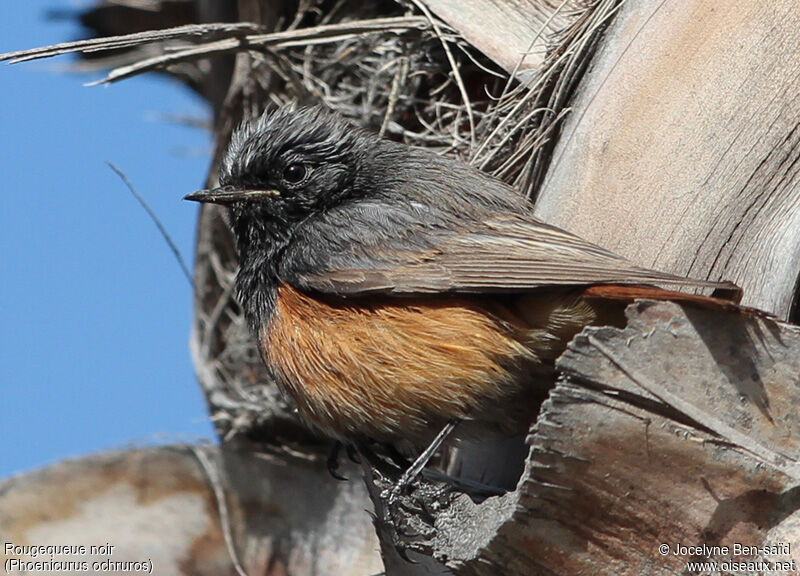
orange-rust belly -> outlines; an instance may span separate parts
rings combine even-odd
[[[354,300],[313,298],[285,285],[279,288],[273,318],[260,337],[262,355],[284,390],[292,396],[304,420],[328,434],[343,439],[363,437],[388,440],[400,435],[414,438],[452,418],[465,419],[480,415],[484,409],[495,408],[498,400],[513,397],[530,377],[529,370],[539,362],[529,341],[531,331],[507,311],[479,298],[396,299],[376,298]]]

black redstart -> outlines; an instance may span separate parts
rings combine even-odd
[[[554,362],[571,338],[586,325],[623,322],[624,305],[635,298],[668,299],[705,306],[733,306],[725,300],[674,292],[651,286],[733,288],[732,284],[688,279],[642,268],[574,235],[535,219],[528,201],[509,186],[461,162],[380,138],[353,126],[339,116],[319,108],[281,108],[241,128],[233,138],[220,174],[220,188],[192,193],[186,199],[228,205],[240,259],[236,289],[267,368],[282,390],[292,397],[304,422],[342,441],[406,439],[424,447],[445,424],[458,421],[492,427],[510,435],[524,432],[534,411],[532,403],[547,390],[539,380],[552,374]]]

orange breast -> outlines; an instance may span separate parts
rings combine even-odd
[[[304,420],[330,435],[344,439],[363,437],[388,440],[399,435],[413,437],[452,418],[466,419],[497,406],[499,401],[519,393],[539,359],[528,327],[506,309],[478,298],[395,299],[379,298],[350,300],[313,298],[285,285],[278,289],[275,314],[260,338],[262,354],[286,392],[293,397]]]

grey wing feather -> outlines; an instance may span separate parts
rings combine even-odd
[[[482,293],[523,291],[539,287],[556,285],[627,284],[652,284],[670,287],[731,288],[732,284],[685,278],[639,267],[600,247],[525,214],[486,213],[481,221],[475,216],[454,218],[449,208],[443,210],[410,203],[406,206],[390,208],[375,204],[330,214],[304,229],[294,251],[285,260],[282,273],[285,279],[300,288],[342,295],[353,295],[378,293],[404,295],[446,292]]]

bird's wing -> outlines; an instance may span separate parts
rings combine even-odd
[[[471,293],[516,292],[544,286],[562,285],[621,284],[651,284],[672,287],[736,288],[733,284],[689,279],[639,267],[598,246],[528,215],[495,214],[485,220],[428,218],[429,214],[393,214],[389,218],[383,211],[349,212],[346,220],[326,222],[309,229],[289,254],[282,274],[285,280],[303,289],[342,295],[373,294],[377,293],[403,295],[451,292]]]

